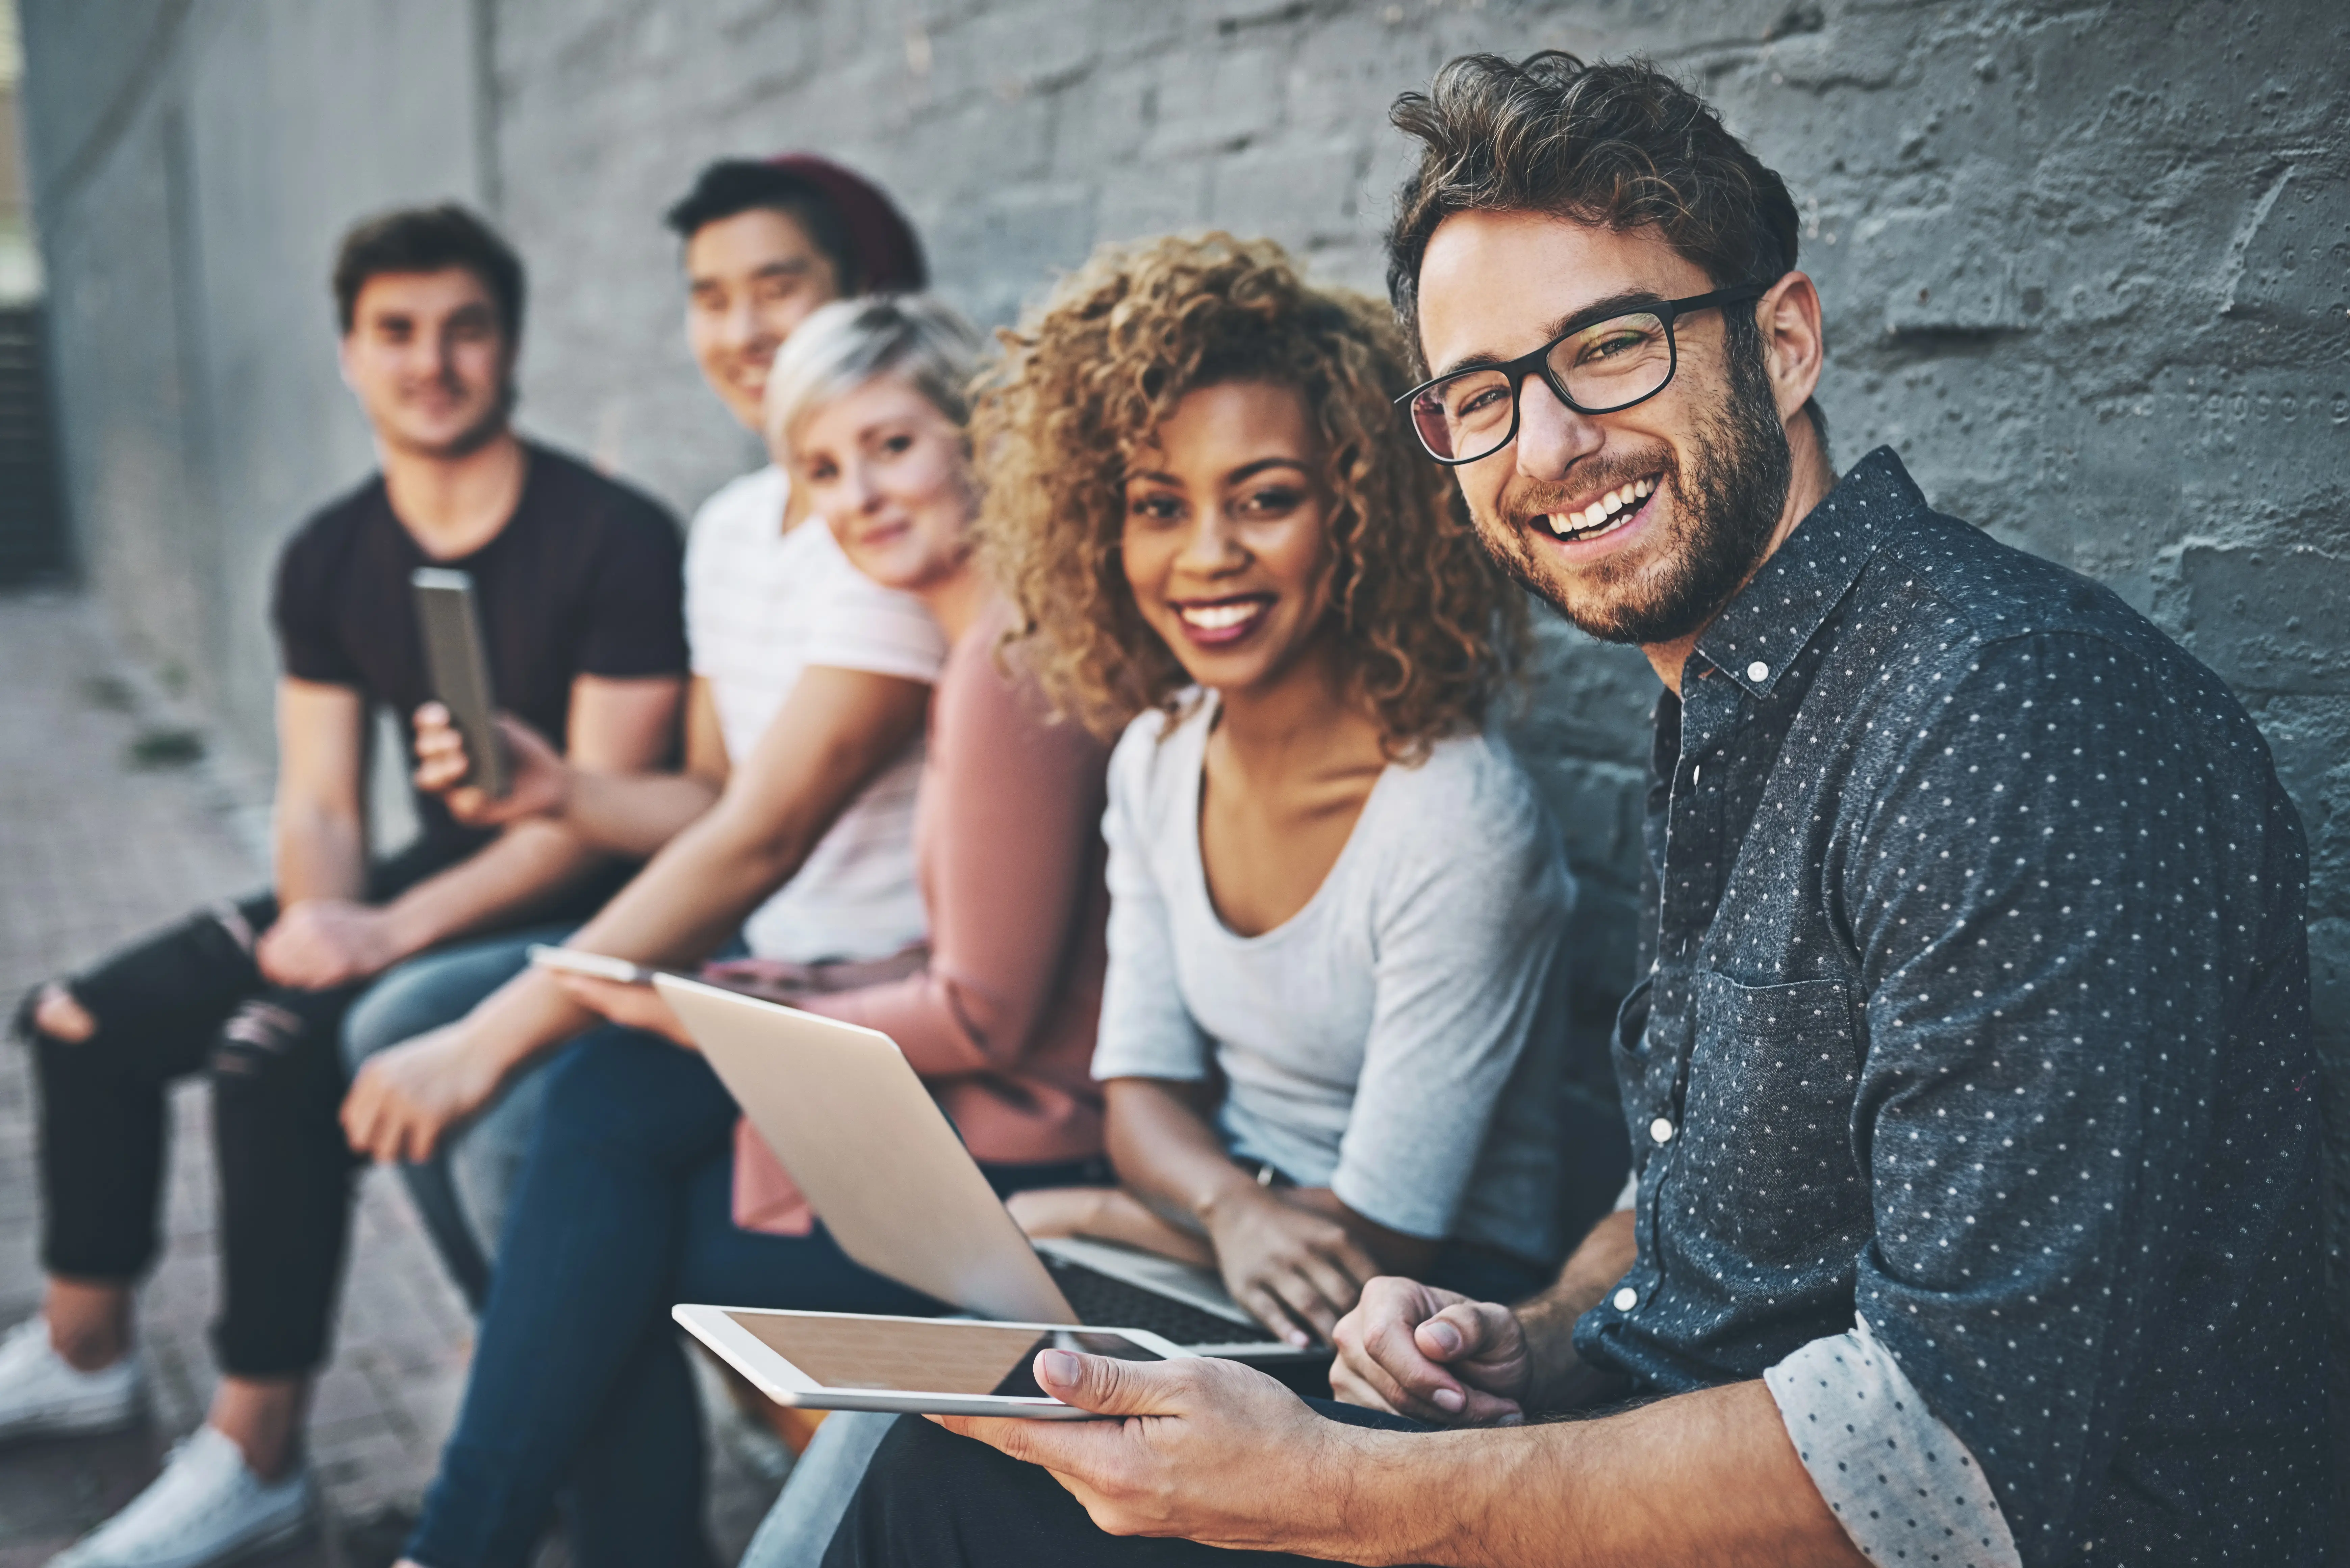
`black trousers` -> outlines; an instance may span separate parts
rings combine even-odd
[[[823,1568],[1021,1568],[1047,1563],[1113,1564],[1118,1568],[1264,1568],[1308,1562],[1284,1553],[1227,1551],[1186,1541],[1112,1537],[1095,1526],[1081,1506],[1044,1468],[1013,1459],[982,1442],[954,1435],[925,1419],[901,1418],[884,1440],[823,1560]],[[1429,1429],[1418,1422],[1328,1400],[1308,1401],[1325,1417],[1352,1425],[1415,1431]]]
[[[347,1241],[352,1182],[359,1162],[347,1145],[338,1119],[345,1085],[338,1044],[342,1017],[365,983],[314,992],[271,985],[255,963],[255,941],[277,918],[275,896],[265,893],[214,906],[109,955],[64,982],[98,1024],[88,1040],[68,1044],[32,1027],[32,996],[18,1017],[37,1062],[39,1160],[45,1206],[43,1267],[66,1279],[130,1282],[156,1258],[166,1149],[166,1091],[174,1081],[202,1072],[212,1079],[224,1298],[212,1336],[224,1372],[261,1378],[307,1373],[324,1363]],[[371,868],[369,900],[389,899],[451,862],[441,846],[420,845]]]

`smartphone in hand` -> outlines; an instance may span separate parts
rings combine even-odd
[[[423,566],[411,573],[411,583],[430,679],[437,699],[447,708],[464,742],[470,769],[464,782],[481,788],[495,798],[504,798],[511,786],[511,773],[504,743],[497,729],[487,659],[472,579],[464,571]]]

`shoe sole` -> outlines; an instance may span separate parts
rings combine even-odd
[[[50,1411],[0,1427],[0,1445],[28,1439],[108,1435],[136,1428],[146,1416],[144,1400],[134,1400],[122,1407],[103,1407],[89,1413],[76,1410]]]
[[[225,1568],[276,1551],[293,1542],[313,1529],[317,1516],[316,1498],[295,1518],[233,1548],[224,1555],[210,1560],[203,1568]]]
[[[295,1517],[247,1540],[227,1548],[218,1555],[200,1560],[197,1568],[228,1568],[276,1552],[291,1544],[313,1530],[319,1516],[316,1493]]]

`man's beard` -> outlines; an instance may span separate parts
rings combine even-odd
[[[1501,525],[1478,532],[1500,567],[1596,639],[1618,643],[1661,644],[1690,636],[1712,619],[1756,568],[1781,518],[1792,480],[1792,456],[1758,346],[1731,346],[1727,389],[1720,406],[1701,416],[1689,445],[1692,458],[1686,471],[1670,448],[1576,475],[1575,493],[1616,487],[1662,470],[1659,491],[1669,488],[1674,503],[1671,537],[1664,544],[1661,579],[1642,589],[1631,582],[1655,557],[1646,551],[1638,561],[1604,560],[1577,573],[1575,594],[1554,576],[1523,531],[1549,526],[1544,517],[1566,504],[1565,486],[1545,486],[1500,500]]]

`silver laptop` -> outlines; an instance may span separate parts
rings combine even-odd
[[[1021,1231],[895,1043],[888,1035],[685,978],[661,973],[654,981],[731,1094],[850,1258],[879,1273],[975,1315],[1012,1321],[1132,1327],[1156,1334],[1194,1354],[1276,1361],[1308,1355],[1274,1338],[1232,1300],[1211,1272],[1115,1243],[1071,1237],[1032,1241]]]

